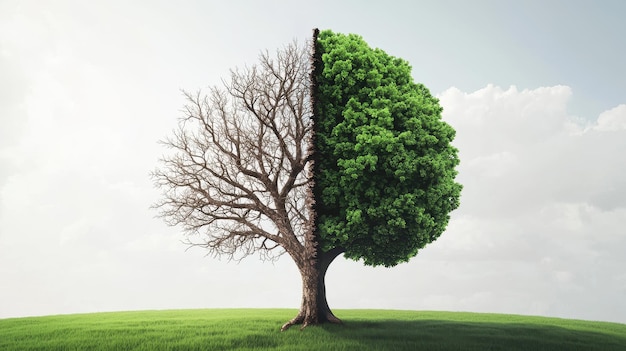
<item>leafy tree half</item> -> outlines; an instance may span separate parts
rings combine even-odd
[[[356,260],[363,259],[365,264],[391,266],[407,261],[417,254],[418,250],[439,237],[447,226],[450,212],[459,206],[461,185],[454,181],[459,160],[457,149],[450,145],[455,135],[455,130],[441,119],[442,108],[426,87],[413,81],[409,64],[378,49],[371,49],[360,36],[338,34],[328,30],[319,33],[316,43],[317,64],[315,71],[315,111],[317,150],[315,179],[318,222],[317,226],[323,251],[341,247],[347,258]]]

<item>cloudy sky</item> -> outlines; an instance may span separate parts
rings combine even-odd
[[[0,9],[0,318],[51,314],[125,310],[230,307],[299,307],[300,277],[288,256],[273,264],[251,257],[238,264],[205,256],[201,250],[185,250],[179,228],[167,227],[149,207],[160,196],[148,176],[163,150],[157,143],[175,127],[184,101],[179,89],[195,90],[220,83],[230,68],[254,63],[262,49],[273,51],[294,39],[304,41],[315,27],[360,34],[372,45],[411,62],[414,76],[440,98],[445,118],[457,131],[456,145],[460,150],[459,181],[465,185],[460,208],[454,212],[448,229],[439,240],[422,250],[411,262],[390,269],[365,267],[360,263],[338,258],[327,275],[329,302],[333,308],[379,308],[493,312],[626,322],[626,91],[625,2],[621,1],[305,1],[55,1],[1,0]]]

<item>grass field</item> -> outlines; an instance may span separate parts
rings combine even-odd
[[[626,350],[626,325],[622,324],[512,315],[464,313],[378,310],[336,310],[336,314],[345,321],[344,325],[311,326],[301,331],[296,326],[283,333],[278,330],[284,322],[295,315],[296,310],[276,309],[211,309],[199,310],[120,312],[5,319],[0,320],[0,350],[356,350],[603,350]]]

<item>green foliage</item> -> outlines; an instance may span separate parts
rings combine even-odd
[[[360,36],[336,34],[330,31],[321,31],[316,42],[317,64],[314,74],[316,81],[316,138],[318,171],[316,175],[318,227],[323,249],[328,250],[334,247],[344,247],[346,257],[356,260],[363,259],[365,264],[391,266],[407,261],[417,254],[418,250],[439,237],[447,226],[450,212],[459,206],[461,185],[454,181],[459,160],[456,149],[451,145],[455,132],[453,128],[441,120],[442,108],[426,87],[413,81],[409,64],[404,60],[390,56],[380,49],[371,49]]]
[[[303,332],[294,327],[283,333],[277,332],[282,322],[294,314],[295,310],[269,309],[218,309],[205,310],[152,311],[107,313],[4,319],[0,320],[0,350],[6,351],[21,350],[62,351],[79,350],[264,350],[352,350],[356,351],[379,350],[430,350],[597,350],[602,351],[623,350],[626,343],[626,325],[622,324],[512,315],[465,313],[374,310],[337,310],[345,325],[308,326]]]

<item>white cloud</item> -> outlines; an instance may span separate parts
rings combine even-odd
[[[622,104],[612,109],[604,112],[598,117],[597,125],[593,128],[601,131],[616,131],[626,129],[626,104]]]
[[[457,144],[468,143],[468,138],[472,140],[472,148],[461,148],[462,156],[466,158],[473,158],[477,155],[484,156],[486,152],[492,151],[499,152],[516,152],[521,146],[525,147],[539,143],[561,131],[567,119],[566,110],[566,104],[571,96],[571,88],[564,86],[559,86],[519,91],[513,86],[505,90],[497,86],[490,85],[473,93],[465,93],[455,88],[448,89],[439,96],[441,103],[444,107],[444,117],[458,129],[463,130],[457,134]]]

